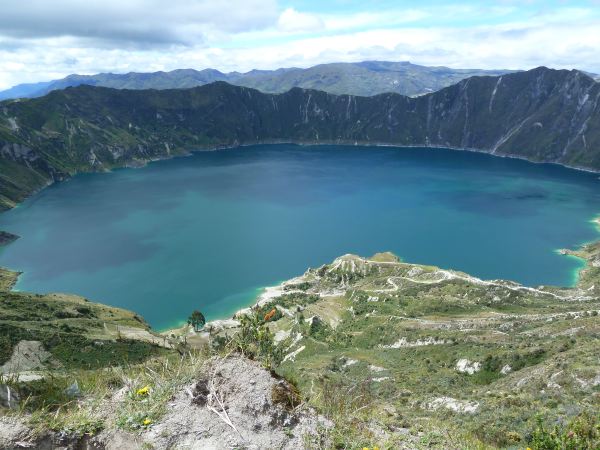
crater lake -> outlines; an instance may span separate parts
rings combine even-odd
[[[15,289],[42,293],[53,292],[75,293],[96,301],[134,310],[158,330],[180,325],[194,308],[203,311],[208,319],[223,318],[252,303],[262,288],[292,277],[349,252],[365,256],[389,250],[406,261],[460,270],[485,279],[507,278],[529,285],[573,285],[582,261],[556,253],[559,248],[572,248],[599,237],[593,220],[600,211],[600,182],[597,174],[483,154],[442,149],[336,146],[303,146],[279,144],[200,152],[188,157],[154,162],[141,169],[121,169],[106,173],[80,174],[68,181],[52,185],[15,208],[0,215],[0,229],[22,237],[0,250],[0,265],[23,272]]]

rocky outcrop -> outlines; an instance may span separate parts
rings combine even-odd
[[[402,146],[435,146],[468,149],[544,162],[550,162],[600,171],[600,84],[582,72],[539,68],[530,71],[494,77],[486,76],[473,77],[434,93],[414,98],[391,93],[368,97],[329,94],[324,92],[295,88],[283,94],[265,94],[256,90],[218,82],[188,90],[136,91],[83,86],[53,92],[43,98],[0,103],[0,113],[0,203],[6,207],[48,183],[81,171],[98,171],[186,153],[194,150],[270,142],[377,144],[390,144]]]
[[[0,374],[12,376],[17,373],[41,370],[55,369],[58,365],[53,359],[51,354],[47,352],[42,343],[38,341],[32,341],[22,340],[14,347],[11,358],[0,367]]]
[[[19,396],[17,392],[13,388],[7,384],[0,384],[0,408],[17,409],[19,405]]]
[[[111,425],[95,436],[48,432],[42,435],[36,434],[19,420],[11,418],[0,418],[0,448],[73,448],[122,449],[156,448],[225,449],[235,448],[256,449],[272,449],[305,448],[305,444],[321,430],[330,426],[329,422],[319,417],[311,410],[292,400],[297,394],[289,383],[275,377],[258,363],[239,356],[224,358],[213,358],[190,385],[183,388],[167,403],[165,415],[139,433],[127,432]],[[118,404],[100,404],[98,408],[106,408],[108,416],[118,408]]]
[[[169,405],[167,415],[149,431],[144,440],[157,448],[246,448],[250,449],[273,448],[302,448],[304,440],[316,432],[318,426],[326,424],[307,411],[295,410],[293,405],[289,402],[291,395],[280,395],[280,390],[291,392],[290,388],[285,388],[286,382],[275,378],[258,363],[239,357],[215,360],[204,374],[187,390],[177,395]]]

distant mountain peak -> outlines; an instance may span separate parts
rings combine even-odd
[[[81,84],[85,84],[124,89],[161,89],[188,88],[202,85],[217,81],[225,81],[233,84],[255,88],[264,92],[274,93],[285,92],[294,87],[320,90],[336,94],[347,94],[367,96],[388,92],[394,92],[411,96],[435,91],[468,77],[480,74],[497,75],[508,71],[490,71],[419,66],[408,61],[374,61],[353,63],[340,63],[320,64],[306,69],[293,67],[270,70],[255,69],[244,73],[234,72],[226,73],[210,68],[199,70],[189,68],[147,73],[128,72],[124,74],[102,73],[91,75],[72,74],[62,79],[41,83],[19,85],[0,93],[0,100],[21,97],[40,97],[51,91]]]

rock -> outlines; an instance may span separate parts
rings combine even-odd
[[[19,404],[19,397],[17,393],[14,389],[9,386],[5,384],[0,384],[0,406],[5,408],[14,409],[18,408]]]
[[[99,448],[105,450],[139,450],[140,448],[144,448],[139,437],[127,432],[119,430],[111,430],[100,433],[98,437],[93,440],[94,446],[91,448]]]
[[[436,411],[442,407],[459,413],[467,413],[471,414],[476,412],[479,407],[479,403],[474,401],[458,400],[454,398],[450,397],[439,397],[430,402],[426,405],[428,409]]]
[[[368,368],[371,371],[376,373],[381,372],[387,370],[383,367],[382,367],[374,365],[369,365]]]
[[[38,341],[32,341],[22,340],[14,347],[11,359],[2,366],[0,366],[0,373],[13,373],[45,369],[55,364],[50,353],[45,350],[42,343]]]
[[[477,372],[481,369],[481,362],[472,362],[467,359],[461,359],[457,361],[455,368],[458,372],[465,373],[471,375]]]
[[[79,388],[78,383],[76,380],[75,382],[70,385],[66,390],[65,388],[65,394],[70,398],[74,398],[79,397],[81,396],[81,392]]]
[[[383,406],[382,411],[384,413],[389,417],[393,417],[397,415],[397,409],[392,405],[387,404]]]
[[[327,422],[300,404],[300,399],[294,387],[286,381],[275,378],[258,363],[241,357],[231,357],[224,359],[218,358],[212,359],[202,377],[186,389],[179,392],[167,406],[167,414],[143,435],[144,444],[156,448],[218,449],[231,448],[261,449],[266,448],[304,448],[304,438],[316,433],[318,426],[329,426]]]
[[[28,448],[34,448],[34,444],[28,440],[30,430],[17,420],[15,418],[7,417],[0,417],[0,449],[5,449]]]

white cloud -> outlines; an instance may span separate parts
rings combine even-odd
[[[401,9],[394,11],[365,12],[317,15],[292,8],[278,10],[276,0],[234,0],[219,3],[207,0],[172,0],[170,8],[159,9],[159,0],[106,0],[102,7],[89,6],[87,2],[60,0],[60,8],[53,3],[61,13],[52,13],[42,0],[32,0],[21,6],[14,1],[0,16],[0,90],[19,83],[59,78],[72,73],[84,73],[170,70],[178,68],[216,68],[223,71],[261,69],[295,66],[304,67],[325,62],[373,60],[404,60],[427,65],[444,65],[457,68],[525,69],[541,65],[559,68],[578,68],[598,73],[600,68],[600,16],[590,9],[569,7],[545,10],[539,14],[510,21],[500,19],[515,12],[513,4],[485,9],[459,4],[439,10],[437,16],[428,8]],[[496,25],[449,26],[440,16],[483,15],[494,14]],[[63,13],[68,4],[73,7],[71,21]],[[143,37],[149,33],[162,34],[151,41]],[[7,28],[8,17],[21,19]],[[40,30],[27,32],[45,20]],[[141,13],[142,5],[149,11]]]
[[[231,33],[240,32],[263,28],[274,24],[278,17],[277,0],[229,0],[225,1],[203,0],[105,0],[101,2],[74,0],[29,0],[25,2],[15,1],[3,2],[0,17],[0,35],[19,39],[48,38],[66,36],[123,43],[144,47],[160,44],[196,44],[204,37],[205,33],[214,30]]]
[[[337,15],[326,16],[325,23],[327,30],[336,31],[343,31],[367,27],[371,28],[375,25],[379,28],[385,28],[394,25],[400,25],[418,21],[431,17],[431,12],[425,10],[410,9],[399,12],[395,11],[373,12],[366,12],[344,15]]]
[[[278,30],[285,32],[305,32],[322,30],[324,27],[324,23],[317,15],[299,12],[293,8],[288,8],[283,11],[279,17],[277,26]]]

